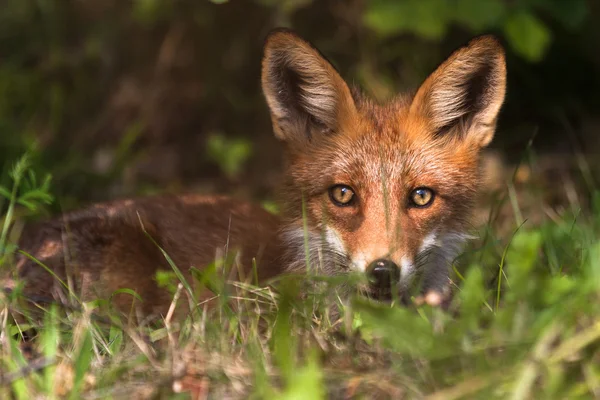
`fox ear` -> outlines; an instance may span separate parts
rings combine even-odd
[[[492,139],[495,129],[497,116],[503,103],[506,89],[506,68],[503,48],[493,36],[483,36],[473,40],[466,46],[456,51],[431,74],[418,90],[411,105],[411,112],[423,116],[431,125],[437,135],[456,134],[473,141],[481,147],[487,146]]]
[[[314,47],[291,31],[279,29],[270,33],[266,40],[262,64],[262,89],[270,109],[274,131],[277,137],[285,141],[309,139],[316,134],[327,132],[335,132],[343,128],[344,123],[349,123],[356,111],[354,102],[349,88],[334,68]]]

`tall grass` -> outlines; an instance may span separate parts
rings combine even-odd
[[[336,279],[311,276],[303,279],[288,276],[274,283],[278,290],[238,282],[226,285],[229,257],[195,273],[196,279],[214,292],[213,307],[199,301],[173,261],[167,258],[173,270],[158,277],[162,286],[173,294],[172,307],[160,324],[129,324],[97,302],[84,303],[77,307],[39,305],[36,314],[21,306],[27,302],[18,289],[4,295],[0,311],[0,398],[235,398],[317,399],[322,398],[425,398],[429,399],[490,398],[600,398],[600,195],[596,199],[589,212],[565,212],[561,218],[534,227],[526,223],[516,227],[511,237],[496,237],[493,227],[488,227],[489,240],[475,242],[455,268],[456,294],[447,312],[427,306],[418,307],[379,303],[357,296],[343,303],[335,291],[344,283]],[[3,233],[14,220],[15,206],[31,199],[17,176],[27,176],[29,187],[37,187],[26,162],[11,171],[12,190],[4,190]],[[184,322],[174,317],[177,306],[194,310]],[[2,269],[8,273],[12,266],[9,256],[3,259]],[[34,327],[34,340],[27,340],[23,332]],[[45,195],[36,197],[41,202],[51,199]],[[40,188],[47,194],[45,182]]]

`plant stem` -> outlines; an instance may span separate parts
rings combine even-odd
[[[1,234],[0,235],[0,255],[4,256],[6,248],[6,241],[8,233],[9,227],[11,225],[14,212],[14,208],[16,203],[17,196],[17,192],[20,182],[22,176],[19,170],[14,177],[14,182],[7,212],[5,216]]]

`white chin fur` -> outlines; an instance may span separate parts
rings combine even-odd
[[[287,271],[297,271],[306,270],[307,267],[314,271],[328,275],[334,275],[347,270],[348,261],[345,257],[345,253],[342,241],[339,236],[335,231],[328,229],[323,234],[319,234],[312,232],[305,232],[303,228],[298,226],[286,229],[281,233],[281,237],[286,247]],[[309,260],[305,260],[308,252]]]
[[[353,259],[351,263],[351,268],[358,272],[363,272],[363,274],[366,270],[367,264],[365,259],[361,257],[358,258],[354,259]]]
[[[345,247],[341,239],[339,234],[333,229],[329,227],[325,227],[325,239],[328,245],[334,250],[342,254],[346,254]]]
[[[414,264],[412,260],[408,257],[404,256],[405,257],[402,257],[400,265],[401,269],[401,279],[402,281],[409,278],[413,275],[414,271]]]
[[[437,245],[437,232],[434,230],[425,236],[421,243],[421,245],[419,249],[419,253],[421,253],[426,250],[436,245]]]

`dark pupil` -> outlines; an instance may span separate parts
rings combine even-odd
[[[422,202],[426,200],[427,198],[427,191],[423,189],[420,189],[416,191],[417,200],[420,202]]]
[[[346,188],[341,188],[340,191],[340,200],[343,201],[345,200],[348,192],[348,189]]]

